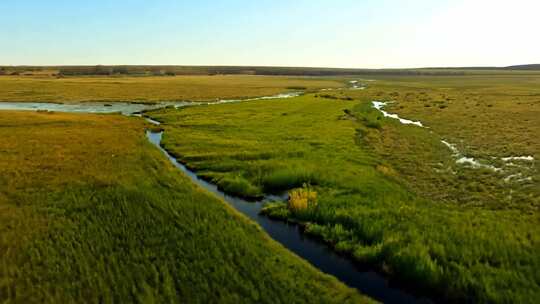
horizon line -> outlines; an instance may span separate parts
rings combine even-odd
[[[473,68],[482,69],[496,69],[500,68],[502,69],[512,67],[540,65],[540,63],[533,63],[529,64],[518,64],[499,66],[489,66],[485,65],[481,66],[435,66],[413,67],[394,67],[372,68],[348,67],[309,66],[297,66],[275,65],[219,65],[181,64],[64,64],[40,64],[36,65],[20,64],[16,64],[0,65],[0,67],[80,67],[91,67],[102,66],[109,67],[107,66],[116,67],[122,66],[133,67],[137,66],[152,67],[221,67],[225,68],[230,67],[261,68],[288,68],[311,69],[328,69],[351,70],[403,70],[426,69],[475,69]]]

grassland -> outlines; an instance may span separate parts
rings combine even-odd
[[[107,115],[84,115],[39,113],[0,112],[0,252],[0,302],[6,303],[155,302],[163,303],[184,302],[197,303],[220,302],[226,303],[362,302],[367,300],[334,279],[319,272],[264,235],[260,228],[211,195],[198,188],[176,170],[144,137],[144,125],[141,119]]]
[[[422,121],[433,132],[425,132],[416,128],[404,128],[398,124],[387,124],[385,128],[376,132],[365,132],[381,136],[364,136],[370,146],[401,172],[408,185],[428,197],[464,205],[474,205],[492,209],[518,209],[528,213],[536,213],[540,205],[540,162],[540,141],[538,137],[540,129],[540,76],[514,76],[414,78],[387,78],[378,80],[370,90],[350,92],[352,96],[364,101],[375,100],[394,101],[388,104],[387,110],[400,116]],[[449,149],[440,143],[442,139],[455,145],[462,155],[476,160],[487,166],[483,168],[473,168],[457,165],[454,158],[448,157]],[[504,161],[503,158],[513,156],[532,156],[534,161]],[[379,116],[364,106],[363,115]]]
[[[305,210],[290,210],[285,203],[268,206],[266,212],[269,216],[302,223],[308,233],[324,240],[335,249],[415,287],[425,293],[454,302],[504,303],[509,302],[535,303],[540,300],[540,229],[537,162],[517,164],[523,168],[506,168],[501,172],[458,165],[450,150],[441,143],[442,138],[455,143],[464,154],[492,165],[502,166],[501,157],[528,155],[539,160],[538,76],[511,75],[503,77],[380,77],[365,90],[340,90],[308,95],[294,99],[163,110],[151,114],[163,123],[166,131],[163,141],[166,149],[204,177],[212,180],[226,191],[250,197],[269,192],[286,191],[309,183],[317,195],[317,205]],[[371,100],[394,101],[387,109],[405,117],[423,121],[429,128],[402,125],[371,108]],[[506,183],[504,179],[518,170],[531,179],[521,183]]]
[[[228,99],[274,95],[288,91],[313,90],[324,88],[334,88],[344,86],[340,81],[316,78],[236,75],[216,76],[135,77],[129,76],[106,77],[102,76],[76,77],[68,77],[58,78],[45,75],[46,76],[0,76],[0,101],[35,102],[51,102],[72,103],[92,101],[100,101],[113,102],[117,101],[136,102],[181,101],[187,100],[194,101],[203,101],[219,99]]]

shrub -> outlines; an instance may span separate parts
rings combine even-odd
[[[296,189],[289,192],[289,198],[287,206],[290,211],[295,212],[303,211],[317,207],[317,193],[308,186],[304,184],[303,188]]]

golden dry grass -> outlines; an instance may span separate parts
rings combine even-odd
[[[46,101],[70,103],[86,101],[123,101],[156,102],[160,101],[207,100],[264,96],[272,95],[300,88],[313,89],[342,87],[339,81],[308,77],[255,76],[241,75],[229,75],[227,76],[191,76],[157,77],[70,77],[63,78],[45,77],[0,76],[0,101],[42,102]]]
[[[289,191],[288,209],[293,212],[300,212],[305,211],[311,208],[316,208],[317,204],[317,192],[311,189],[310,187],[305,186],[302,188],[300,188]]]

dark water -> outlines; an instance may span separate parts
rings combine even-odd
[[[240,198],[228,195],[218,190],[217,186],[201,179],[193,172],[180,163],[160,146],[163,132],[155,132],[147,131],[147,139],[165,154],[172,163],[189,177],[192,181],[213,193],[256,222],[274,239],[296,254],[309,262],[314,266],[324,272],[334,276],[349,286],[357,289],[362,293],[384,303],[429,303],[430,301],[424,298],[418,298],[390,285],[388,280],[375,272],[360,269],[349,259],[335,253],[324,244],[316,240],[304,236],[297,225],[291,225],[281,221],[272,220],[259,214],[264,202],[283,200],[285,197],[273,196],[268,196],[263,200],[256,202],[247,201]]]

